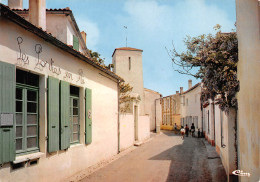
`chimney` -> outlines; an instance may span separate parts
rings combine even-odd
[[[82,37],[86,45],[86,36],[87,36],[86,32],[82,31],[81,34]]]
[[[192,80],[188,80],[188,88],[189,90],[192,86]]]
[[[8,5],[10,9],[23,9],[23,0],[8,0]]]
[[[183,87],[180,87],[180,94],[184,93],[183,92]]]
[[[176,94],[179,94],[179,91],[176,91]]]
[[[40,27],[44,30],[46,30],[46,0],[29,0],[29,21],[33,24],[38,27]]]

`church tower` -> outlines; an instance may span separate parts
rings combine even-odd
[[[113,53],[112,57],[112,61],[114,66],[113,71],[124,79],[126,83],[129,83],[133,88],[132,92],[135,93],[139,94],[139,95],[141,99],[139,107],[140,107],[140,115],[144,115],[144,96],[143,75],[142,54],[143,50],[134,48],[126,47],[122,47],[120,48],[116,48]]]

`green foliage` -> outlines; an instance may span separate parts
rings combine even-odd
[[[133,101],[134,98],[130,95],[132,91],[133,87],[130,86],[130,85],[123,82],[122,81],[119,85],[119,92],[120,96],[119,101],[120,112],[122,113],[126,113],[130,108],[130,104],[132,100]],[[100,58],[101,55],[97,52],[93,52],[92,50],[89,50],[90,57],[91,57],[93,61],[104,66],[104,59]],[[114,68],[114,66],[113,64],[109,64],[109,65],[105,67],[110,70],[110,68]]]
[[[197,37],[187,37],[184,41],[187,48],[186,52],[182,52],[180,55],[174,48],[169,53],[172,60],[178,67],[177,71],[182,74],[192,75],[194,77],[202,79],[203,87],[201,95],[201,101],[203,102],[209,99],[215,100],[222,110],[227,112],[230,107],[237,109],[237,103],[236,94],[239,90],[239,82],[237,79],[238,48],[237,36],[235,32],[225,33],[220,32],[220,25],[216,25],[214,28],[219,31],[214,35],[210,34],[206,35],[201,35]],[[200,68],[196,73],[192,73],[192,69],[196,67]]]
[[[132,95],[130,95],[133,89],[134,88],[130,86],[128,82],[127,85],[125,82],[121,82],[119,85],[120,98],[119,99],[120,113],[126,113],[130,108],[130,104],[133,99],[134,98],[130,96]]]
[[[104,65],[104,57],[103,59],[99,57],[101,56],[98,52],[94,52],[91,50],[89,50],[90,58],[91,56],[92,60],[102,65]]]

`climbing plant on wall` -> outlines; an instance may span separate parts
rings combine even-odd
[[[131,94],[133,87],[131,87],[128,83],[122,82],[119,85],[119,101],[120,113],[125,113],[129,111],[130,109],[131,101],[135,100],[133,99],[135,98],[131,97]],[[107,65],[109,66],[105,66],[104,62],[104,58],[99,57],[102,56],[97,52],[95,52],[91,50],[89,50],[89,54],[93,61],[104,66],[109,70],[115,66],[112,64]]]
[[[119,84],[120,92],[119,90],[120,95],[119,102],[120,109],[120,113],[125,113],[130,110],[131,103],[134,99],[131,95],[131,93],[133,89],[133,87],[131,87],[129,83],[122,82]]]
[[[222,111],[228,112],[229,108],[233,108],[237,109],[237,103],[236,94],[239,90],[239,82],[237,78],[238,49],[238,43],[237,39],[236,32],[222,33],[220,29],[220,25],[217,25],[213,28],[217,31],[215,35],[210,34],[206,35],[201,35],[196,37],[192,37],[188,36],[184,41],[187,50],[179,54],[174,47],[168,51],[172,61],[175,66],[175,71],[179,72],[179,73],[193,76],[202,80],[202,89],[201,98],[202,102],[206,101],[209,99],[215,100],[220,107]],[[194,68],[198,68],[198,71],[194,72]]]

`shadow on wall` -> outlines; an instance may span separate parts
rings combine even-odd
[[[189,137],[185,137],[183,142],[181,145],[177,145],[149,159],[150,160],[170,160],[171,162],[167,179],[167,182],[177,181],[175,182],[184,181],[201,181],[199,182],[213,181],[212,176],[209,165],[207,151],[203,142],[203,141],[197,138],[193,138]],[[224,167],[222,170],[218,170],[216,174],[214,174],[214,180],[217,179],[217,181],[226,181],[226,177]],[[176,138],[181,136],[177,136],[172,132],[162,132],[169,136],[176,137]]]

